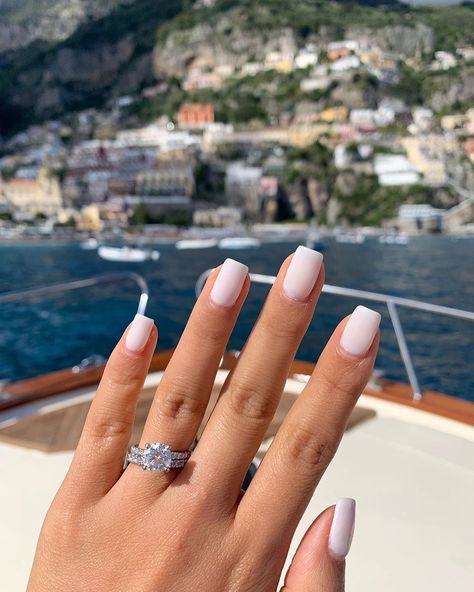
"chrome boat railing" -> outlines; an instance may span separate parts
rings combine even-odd
[[[387,307],[398,345],[400,353],[412,391],[413,400],[418,401],[422,399],[422,393],[402,326],[397,307],[401,307],[454,317],[474,322],[474,312],[424,302],[418,300],[394,296],[373,292],[325,284],[322,289],[323,293],[375,302],[384,303]],[[276,276],[250,273],[250,279],[253,283],[271,285],[275,282]],[[200,294],[207,278],[213,270],[209,269],[202,273],[198,279],[195,286],[196,296]]]
[[[21,301],[33,298],[42,297],[59,293],[92,287],[106,283],[111,283],[127,281],[133,281],[139,288],[141,293],[137,313],[144,314],[147,306],[149,295],[149,289],[146,280],[139,274],[132,272],[118,272],[99,275],[94,277],[57,283],[41,287],[9,292],[0,295],[0,304]]]

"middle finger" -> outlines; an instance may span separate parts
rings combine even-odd
[[[294,356],[311,320],[324,280],[321,254],[305,247],[299,247],[293,256],[287,259],[282,266],[261,313],[233,371],[224,384],[219,400],[210,418],[193,456],[195,462],[209,468],[209,474],[214,474],[219,480],[219,490],[232,506],[238,496],[246,471],[259,447],[278,404]]]

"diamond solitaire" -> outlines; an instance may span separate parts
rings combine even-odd
[[[140,465],[143,469],[155,472],[167,472],[173,468],[183,468],[190,456],[191,452],[187,451],[178,452],[172,451],[169,445],[161,443],[153,443],[151,444],[146,444],[144,448],[136,446],[131,446],[128,451],[125,459],[124,468],[130,463]]]

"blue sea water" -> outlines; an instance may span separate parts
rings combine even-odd
[[[160,246],[160,261],[137,264],[107,262],[100,259],[95,251],[83,251],[76,245],[30,245],[0,246],[0,293],[116,271],[135,270],[149,281],[151,295],[147,314],[155,318],[160,332],[159,349],[175,346],[195,300],[194,291],[195,281],[201,272],[220,263],[227,256],[238,258],[257,273],[276,274],[281,261],[297,246],[292,243],[262,244],[260,249],[235,252],[213,249],[194,251],[177,251],[172,244]],[[109,285],[26,302],[4,304],[0,306],[0,380],[16,380],[75,365],[91,354],[108,355],[126,325],[136,312],[138,288],[129,282],[121,285]],[[418,237],[405,246],[381,245],[376,240],[368,240],[362,245],[339,244],[330,240],[325,256],[327,283],[415,298],[438,304],[474,310],[474,240],[445,237]],[[436,390],[474,401],[474,323],[401,309],[400,315],[422,388]],[[358,301],[326,294],[322,296],[314,319],[298,353],[298,358],[313,361],[317,358],[328,337],[340,319],[351,311]],[[383,314],[381,347],[376,366],[388,377],[407,382],[387,311],[382,304],[378,309]],[[230,348],[241,349],[257,316],[268,289],[254,284],[230,342]]]

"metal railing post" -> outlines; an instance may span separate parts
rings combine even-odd
[[[411,387],[413,395],[413,400],[418,401],[422,400],[422,394],[406,341],[396,306],[392,302],[388,301],[387,306],[395,333],[403,363],[405,367]]]

